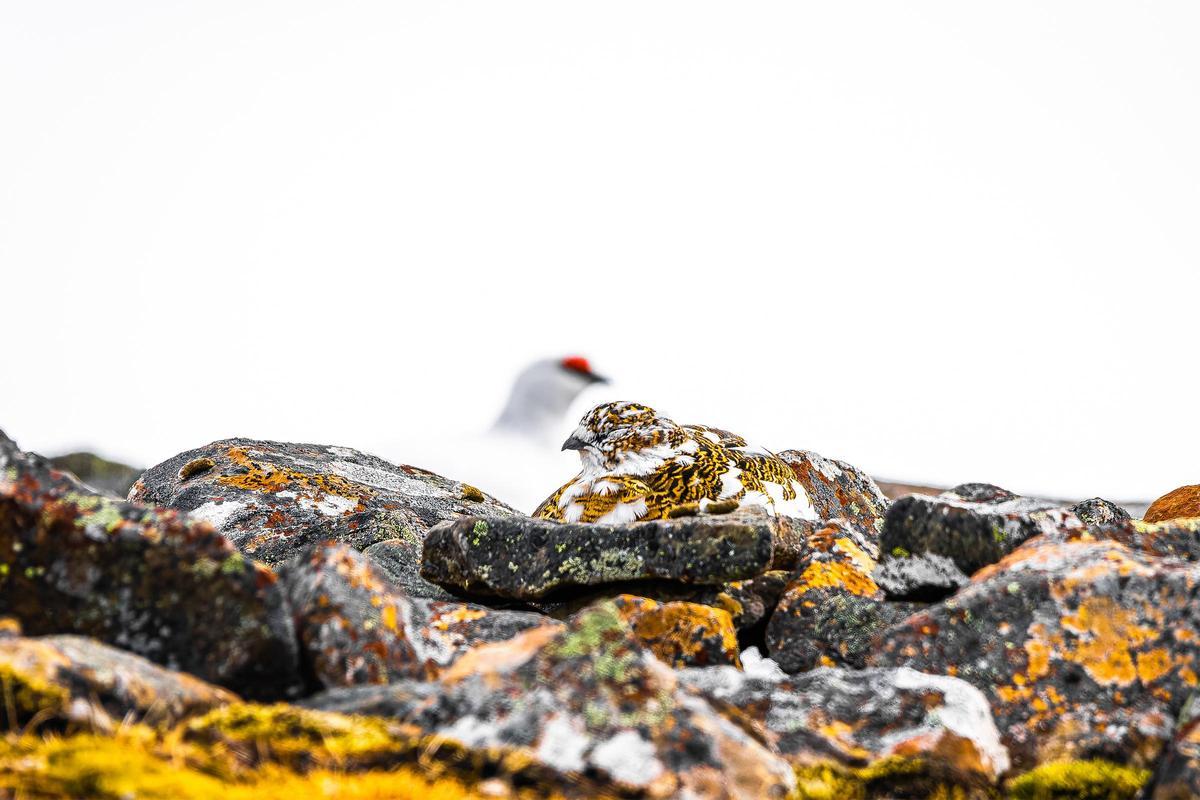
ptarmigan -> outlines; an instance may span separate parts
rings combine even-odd
[[[583,471],[539,505],[533,516],[564,522],[620,523],[665,518],[675,509],[692,505],[701,511],[711,504],[761,505],[771,514],[815,520],[814,505],[788,465],[769,451],[748,446],[744,438],[720,429],[693,425],[679,425],[646,406],[629,402],[612,402],[593,407],[562,446],[564,450],[578,450]]]
[[[560,452],[558,445],[572,426],[566,415],[582,392],[606,382],[582,356],[535,360],[517,375],[501,412],[489,430],[476,432],[447,432],[413,429],[381,445],[382,454],[399,463],[410,463],[472,485],[524,512],[530,511],[545,497],[546,487],[559,481],[572,467],[572,454]]]

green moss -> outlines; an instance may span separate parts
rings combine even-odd
[[[898,546],[892,549],[891,554],[894,558],[908,558],[911,554],[908,550],[902,547]]]
[[[477,520],[474,524],[472,531],[474,535],[472,542],[472,546],[478,546],[483,538],[487,537],[489,530],[487,522],[483,520]]]
[[[790,800],[865,800],[879,796],[895,796],[951,799],[962,796],[960,787],[950,785],[931,777],[924,760],[891,756],[860,768],[852,768],[835,762],[795,767],[797,786]]]
[[[245,559],[240,552],[234,552],[223,561],[221,565],[221,572],[227,575],[238,574],[244,571],[246,567]]]
[[[1134,797],[1150,776],[1150,770],[1099,760],[1066,760],[1046,763],[1010,781],[1008,785],[1008,796],[1013,800],[1123,800]]]
[[[608,600],[585,609],[575,620],[574,626],[564,634],[559,641],[551,645],[553,654],[562,658],[578,657],[595,653],[610,646],[606,641],[613,633],[624,639],[625,627],[616,605]]]

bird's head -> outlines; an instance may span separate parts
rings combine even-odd
[[[542,359],[531,364],[518,375],[504,409],[494,427],[535,439],[542,439],[557,435],[564,416],[575,398],[588,387],[598,383],[606,383],[607,379],[593,371],[587,359],[580,356]]]
[[[660,456],[664,452],[681,445],[686,437],[683,430],[671,420],[658,414],[653,408],[632,402],[621,401],[602,404],[586,413],[575,430],[562,446],[562,450],[577,450],[585,468],[610,469],[626,462]]]

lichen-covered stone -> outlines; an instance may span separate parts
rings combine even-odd
[[[424,678],[434,675],[475,644],[509,638],[524,630],[551,622],[544,616],[530,612],[494,610],[480,606],[410,597],[384,577],[368,558],[348,546],[329,543],[315,546],[280,571],[289,598],[299,639],[304,670],[316,689],[371,683],[386,683],[406,677]]]
[[[411,596],[440,600],[456,600],[455,596],[441,587],[431,583],[420,576],[420,549],[414,549],[413,541],[406,539],[397,538],[382,541],[368,547],[362,552],[387,579]]]
[[[0,702],[0,728],[12,731],[28,724],[69,723],[109,732],[118,725],[133,720],[156,726],[166,726],[237,700],[236,695],[184,673],[167,670],[141,657],[80,636],[49,636],[33,638],[13,637],[0,639],[0,697],[12,698],[12,704]]]
[[[1086,525],[1104,525],[1124,522],[1130,520],[1131,516],[1125,509],[1118,505],[1102,498],[1096,497],[1081,502],[1072,507],[1071,511]]]
[[[1179,519],[1200,517],[1200,485],[1188,485],[1177,488],[1157,499],[1150,505],[1143,516],[1143,520],[1148,523],[1156,523]]]
[[[411,549],[411,564],[418,564],[422,538],[429,527],[441,521],[471,514],[498,516],[518,513],[504,504],[460,483],[412,466],[396,465],[350,448],[229,438],[180,454],[148,470],[131,490],[130,500],[188,511],[194,517],[208,520],[244,553],[270,566],[278,566],[313,544],[332,539],[362,550],[380,541],[395,540]],[[421,581],[413,574],[408,590],[416,594]]]
[[[87,486],[120,499],[125,499],[131,487],[141,473],[141,469],[118,462],[112,461],[90,452],[75,452],[50,458],[49,462],[54,468],[70,472]]]
[[[421,574],[430,582],[471,594],[531,600],[584,587],[641,580],[665,579],[684,583],[714,585],[753,577],[771,568],[777,522],[754,508],[727,515],[704,515],[619,525],[557,523],[525,517],[464,518],[433,527],[425,539]]]
[[[1013,777],[1006,785],[1008,800],[1134,800],[1151,774],[1149,770],[1097,759],[1052,761],[1042,764],[1023,774]],[[1180,796],[1178,800],[1196,797],[1189,794]]]
[[[877,785],[863,794],[912,797],[932,796],[935,785],[965,788],[994,785],[1010,764],[983,694],[970,684],[952,677],[925,674],[909,669],[866,669],[821,668],[790,677],[761,671],[751,674],[728,667],[682,669],[680,680],[711,698],[737,709],[767,735],[768,741],[804,775],[826,766],[848,781],[858,769],[860,782],[869,783],[874,775]],[[893,770],[877,769],[892,760]],[[898,769],[898,762],[907,762],[911,769]]]
[[[304,701],[305,706],[364,714],[399,712],[399,721],[415,725],[426,732],[477,750],[493,748],[516,752],[559,773],[572,783],[590,777],[610,789],[639,792],[651,797],[784,798],[795,782],[787,763],[717,711],[704,698],[680,685],[675,672],[661,662],[631,634],[614,602],[591,607],[572,618],[566,629],[537,628],[502,643],[480,646],[461,658],[435,685],[406,682],[386,687],[364,687],[332,691]]]
[[[1200,561],[1200,518],[1181,518],[1157,523],[1147,523],[1141,520],[1127,519],[1107,524],[1091,525],[1083,530],[1072,530],[1064,534],[1049,535],[1042,538],[1059,541],[1084,541],[1107,540],[1118,542],[1132,549],[1152,555],[1183,560],[1191,562]]]
[[[9,438],[0,432],[0,613],[14,616],[28,635],[75,633],[98,639],[174,669],[183,670],[251,697],[281,697],[299,687],[297,651],[284,599],[271,570],[247,560],[208,524],[172,510],[147,508],[98,495],[35,455],[22,453]]]
[[[779,458],[789,465],[811,499],[820,521],[839,518],[878,532],[882,529],[883,520],[889,506],[889,502],[873,479],[865,473],[848,463],[826,458],[810,451],[798,450],[787,450],[778,454]]]
[[[1200,582],[1200,567],[1179,561],[1152,557],[1111,541],[1032,542],[973,576],[972,584],[944,602],[917,613],[880,634],[867,662],[877,666],[902,666],[957,675],[987,693],[999,729],[1020,769],[1055,760],[1100,759],[1141,768],[1150,766],[1171,736],[1175,716],[1198,682],[1200,650],[1200,608],[1194,599]]]
[[[738,641],[731,615],[727,611],[698,603],[678,602],[659,603],[651,599],[629,595],[621,595],[614,599],[615,606],[632,631],[660,660],[674,667],[721,665],[740,666]]]
[[[803,671],[821,665],[861,666],[875,632],[895,622],[911,610],[911,606],[886,603],[884,593],[871,577],[876,565],[873,531],[836,519],[826,524],[811,537],[809,552],[798,566],[766,628],[766,646],[771,657],[787,672]]]
[[[887,513],[882,534],[881,549],[884,553],[901,556],[923,553],[933,553],[952,559],[965,574],[970,575],[986,565],[994,563],[1032,537],[1052,533],[1064,533],[1082,528],[1083,524],[1072,512],[1051,502],[1022,498],[998,487],[987,484],[963,484],[935,497],[912,495],[895,500]]]
[[[899,557],[885,555],[871,576],[890,600],[904,600],[920,602],[936,602],[946,598],[971,582],[950,558],[933,553],[920,553]]]

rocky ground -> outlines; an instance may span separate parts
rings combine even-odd
[[[235,439],[215,442],[154,466],[135,481],[125,502],[79,481],[0,434],[0,785],[0,797],[681,798],[1179,798],[1200,796],[1200,604],[1200,487],[1181,487],[1134,520],[1122,507],[1098,499],[1074,505],[1021,497],[984,483],[889,498],[855,467],[800,450],[782,453],[818,509],[819,522],[772,518],[753,508],[622,526],[557,524],[525,517],[475,486],[344,448]]]

